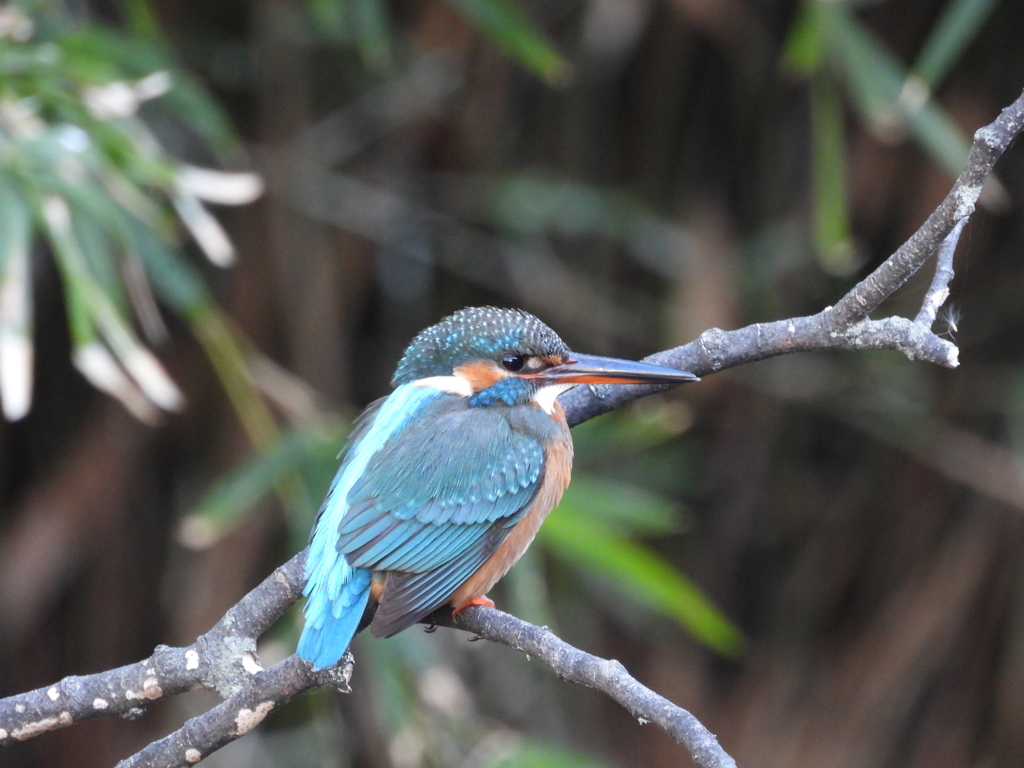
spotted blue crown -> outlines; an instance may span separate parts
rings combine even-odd
[[[461,310],[419,333],[410,344],[397,367],[392,383],[394,387],[426,377],[451,375],[455,366],[476,359],[495,359],[505,354],[534,356],[569,355],[570,350],[553,330],[533,315],[521,310],[490,307],[479,307]]]

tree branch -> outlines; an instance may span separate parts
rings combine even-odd
[[[952,368],[958,366],[958,350],[954,344],[935,335],[928,328],[901,317],[859,321],[851,326],[829,331],[826,311],[813,316],[756,324],[732,331],[713,328],[703,332],[694,342],[649,356],[645,361],[689,371],[703,377],[726,369],[794,352],[829,350],[890,350],[902,352],[911,360],[921,360]],[[587,385],[565,393],[559,399],[572,426],[621,407],[640,398],[671,389],[675,385]]]
[[[233,607],[216,626],[187,648],[158,647],[150,658],[136,664],[93,675],[66,678],[53,686],[0,700],[0,746],[101,715],[137,716],[148,701],[200,687],[218,691],[226,700],[123,762],[121,766],[190,766],[258,724],[269,711],[313,685],[346,691],[352,662],[348,654],[336,668],[316,673],[295,655],[264,671],[255,655],[256,641],[298,598],[304,585],[304,551],[285,563]],[[870,321],[868,315],[910,278],[953,231],[967,221],[995,162],[1024,127],[1024,94],[990,125],[977,131],[968,163],[944,201],[905,245],[834,305],[813,316],[753,325],[734,331],[708,330],[692,343],[654,355],[647,360],[706,375],[742,364],[797,351],[886,349],[899,351],[911,358],[955,368],[958,348],[930,332],[928,324],[897,317]],[[707,768],[730,768],[736,764],[692,715],[641,685],[617,662],[600,659],[569,646],[544,628],[539,628],[494,609],[474,607],[455,620],[443,613],[430,619],[508,645],[544,662],[563,678],[604,691],[637,717],[657,724],[688,749],[695,762]],[[666,387],[637,386],[579,387],[560,399],[573,426]],[[951,264],[947,275],[937,276],[921,310],[929,322],[943,302],[937,298],[952,277]]]
[[[966,166],[941,204],[899,249],[838,302],[817,315],[750,326],[731,332],[711,328],[692,343],[650,356],[647,361],[687,370],[702,376],[743,364],[798,351],[833,349],[861,350],[886,349],[899,351],[910,357],[950,367],[958,366],[957,347],[927,331],[922,335],[899,318],[877,321],[866,320],[869,314],[898,289],[935,253],[957,223],[969,219],[983,187],[997,160],[1024,128],[1024,92],[993,123],[977,130]],[[635,386],[591,386],[576,388],[559,398],[573,425],[620,407],[639,398],[671,387]]]
[[[544,663],[562,679],[602,691],[625,708],[643,724],[653,723],[686,748],[696,764],[708,768],[735,768],[736,763],[720,746],[715,736],[689,712],[644,686],[631,676],[620,662],[597,657],[573,647],[556,636],[546,627],[537,627],[493,608],[472,606],[453,619],[449,610],[439,611],[430,619],[440,625],[472,632],[488,640],[506,645]]]
[[[864,318],[907,281],[930,257],[950,232],[956,222],[968,219],[973,212],[980,193],[995,164],[1024,126],[1024,93],[1015,102],[1003,110],[995,122],[976,131],[967,164],[945,199],[918,230],[894,254],[842,299],[830,310],[826,310],[828,328],[832,330],[849,327]]]
[[[256,640],[301,596],[305,558],[304,551],[281,566],[231,608],[217,624],[188,647],[180,648],[158,646],[151,657],[134,664],[87,676],[68,676],[57,684],[0,700],[0,745],[16,740],[23,740],[88,719],[114,714],[130,719],[142,714],[144,705],[157,699],[199,688],[208,688],[228,697],[244,689],[261,669],[256,654]]]
[[[167,766],[190,766],[256,727],[275,707],[285,704],[301,692],[316,686],[330,688],[343,693],[351,692],[348,686],[354,665],[351,653],[347,651],[337,666],[318,672],[296,655],[290,656],[268,670],[256,671],[248,684],[202,715],[187,721],[181,728],[164,738],[152,743],[136,754],[118,763],[117,768],[157,768]],[[288,563],[305,560],[304,552]]]

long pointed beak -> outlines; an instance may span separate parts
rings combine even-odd
[[[651,364],[613,358],[572,353],[572,359],[566,363],[552,367],[534,374],[526,374],[523,378],[539,378],[548,383],[576,384],[581,383],[604,384],[682,383],[700,380],[697,376],[688,372]]]

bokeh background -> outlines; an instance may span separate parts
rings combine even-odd
[[[144,658],[156,644],[188,644],[265,575],[303,546],[353,416],[387,390],[392,367],[413,333],[465,305],[518,306],[540,315],[577,350],[634,358],[689,341],[704,330],[816,312],[836,300],[910,235],[947,192],[973,134],[1024,88],[1024,15],[1018,0],[421,0],[24,0],[0,5],[0,398],[9,420],[0,422],[0,697]],[[742,766],[998,766],[1024,763],[1024,216],[1024,155],[1012,147],[962,237],[950,309],[936,327],[960,345],[961,367],[942,371],[891,353],[791,356],[723,373],[578,427],[574,484],[529,554],[493,593],[501,606],[591,652],[620,660],[643,682],[698,715]],[[563,684],[535,661],[443,629],[429,636],[415,629],[386,642],[359,637],[352,695],[307,694],[274,714],[257,730],[206,761],[210,766],[488,766],[688,766],[684,749],[596,693]],[[213,705],[202,691],[155,704],[139,720],[100,719],[2,750],[3,766],[109,766]],[[300,620],[295,610],[260,645],[266,666],[292,652]],[[930,275],[918,275],[883,311],[913,316]]]

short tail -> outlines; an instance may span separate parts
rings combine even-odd
[[[343,584],[334,600],[330,599],[326,585],[315,585],[309,594],[309,599],[305,608],[306,623],[298,644],[297,653],[304,660],[311,663],[316,670],[332,666],[338,662],[353,639],[369,598],[372,571],[368,569],[358,568],[351,570],[350,578]]]

